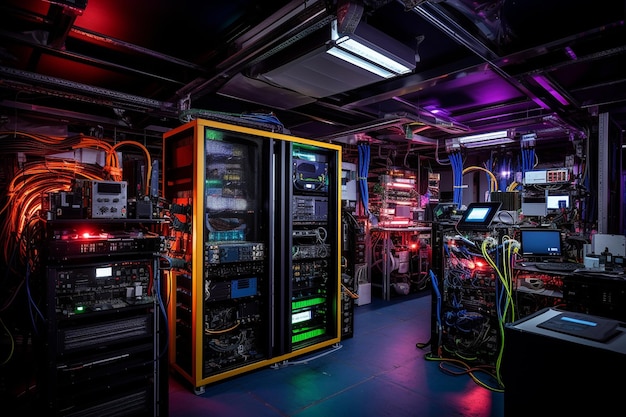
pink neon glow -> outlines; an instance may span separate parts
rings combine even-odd
[[[557,91],[554,88],[548,80],[544,76],[540,75],[536,75],[532,77],[536,82],[555,98],[563,105],[569,105],[569,102]]]
[[[393,226],[397,227],[404,226],[408,226],[412,223],[408,220],[392,220],[388,221],[380,222],[379,225],[388,226]]]
[[[391,183],[387,183],[387,186],[401,188],[413,188],[415,187],[414,184],[402,183],[393,182]]]

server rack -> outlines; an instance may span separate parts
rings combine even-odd
[[[149,229],[157,224],[157,220],[142,220],[111,218],[81,218],[85,211],[72,218],[50,219],[44,220],[44,245],[42,253],[42,286],[44,290],[46,326],[40,353],[41,410],[48,415],[61,416],[108,415],[142,417],[165,415],[167,411],[167,373],[162,368],[168,364],[160,359],[165,350],[161,336],[162,316],[157,293],[160,289],[159,255],[162,247],[161,237]]]
[[[342,340],[350,338],[354,336],[354,310],[356,302],[358,298],[356,272],[358,255],[358,251],[356,243],[360,232],[353,213],[344,206],[342,217],[342,290],[341,307],[342,323],[341,336]]]
[[[431,351],[438,357],[462,360],[476,364],[494,366],[503,346],[500,331],[505,320],[505,304],[512,302],[510,295],[511,283],[508,284],[509,289],[505,290],[497,272],[481,253],[480,242],[488,238],[496,239],[498,231],[470,232],[465,236],[461,236],[453,223],[432,222],[432,240],[433,244],[432,267]]]
[[[626,283],[620,271],[577,271],[573,273],[564,275],[562,279],[563,285],[563,294],[564,300],[567,310],[596,315],[626,321]]]
[[[171,266],[168,277],[172,291],[169,311],[171,367],[188,381],[197,392],[202,392],[207,384],[251,370],[285,361],[295,356],[333,345],[340,341],[341,249],[340,216],[341,147],[334,145],[220,122],[197,119],[164,134],[163,160],[163,193],[170,222],[166,225],[167,253]]]

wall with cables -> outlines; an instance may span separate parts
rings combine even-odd
[[[37,300],[37,289],[29,287],[28,278],[41,269],[43,222],[45,217],[42,208],[46,196],[55,193],[70,191],[77,180],[121,181],[123,176],[121,154],[129,150],[144,163],[142,190],[137,190],[137,197],[149,194],[152,162],[150,153],[142,143],[133,141],[119,141],[81,135],[62,137],[16,131],[0,132],[3,147],[0,204],[0,238],[4,243],[1,253],[3,269],[0,279],[0,324],[7,330],[4,334],[12,340],[15,329],[27,332],[32,323],[23,323],[31,314]],[[8,361],[9,357],[1,359]]]
[[[71,408],[75,414],[89,414],[92,407],[107,415],[113,407],[116,413],[133,414],[136,409],[156,411],[162,389],[155,386],[166,352],[167,336],[158,335],[156,322],[167,322],[157,258],[162,243],[152,205],[159,201],[153,190],[152,155],[143,143],[137,141],[108,139],[83,135],[55,136],[16,131],[0,132],[3,147],[0,180],[0,237],[3,241],[0,283],[0,365],[0,398],[9,398],[9,408],[22,407],[56,415]],[[137,400],[116,402],[111,400],[119,391]],[[105,377],[93,360],[97,355],[100,365],[109,367]],[[139,200],[150,208],[139,216]],[[105,389],[95,392],[89,387],[109,385]],[[132,203],[135,223],[129,221]],[[75,384],[89,379],[93,384]]]
[[[23,268],[27,259],[28,231],[24,229],[40,215],[43,196],[49,193],[69,191],[75,179],[122,181],[122,173],[119,154],[121,149],[136,148],[145,159],[145,189],[139,190],[144,195],[149,195],[152,162],[149,151],[139,142],[125,141],[114,143],[97,138],[80,135],[67,137],[53,137],[22,132],[0,132],[0,136],[12,137],[4,150],[22,157],[12,173],[11,178],[2,196],[2,205],[0,209],[0,216],[3,220],[0,237],[6,244],[3,251],[3,259],[9,267]],[[102,166],[96,162],[81,162],[80,150],[90,150],[104,154]],[[78,155],[74,158],[68,157],[68,153]]]

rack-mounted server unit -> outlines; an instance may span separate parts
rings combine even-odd
[[[160,288],[159,257],[163,242],[158,234],[150,231],[144,221],[133,220],[81,218],[50,218],[43,220],[42,281],[45,303],[41,312],[45,318],[45,330],[42,334],[42,343],[36,344],[40,372],[39,377],[41,398],[40,410],[47,415],[68,417],[91,415],[114,415],[133,417],[163,416],[167,409],[167,378],[163,368],[168,364],[160,359],[166,350],[162,344],[161,329],[164,318],[156,295]],[[157,221],[148,221],[154,227]]]
[[[480,365],[495,365],[501,345],[501,339],[497,332],[499,320],[497,309],[498,299],[496,289],[497,273],[485,259],[479,248],[470,239],[479,242],[488,237],[490,232],[471,232],[466,235],[471,239],[460,236],[452,223],[433,222],[432,231],[433,253],[432,257],[431,336],[431,351],[439,357],[468,361]]]
[[[168,277],[172,293],[169,310],[171,367],[185,378],[199,392],[206,384],[336,344],[340,339],[340,297],[341,269],[340,210],[341,148],[335,145],[219,122],[197,119],[164,134],[163,155],[163,194],[168,221],[164,232],[170,265]]]

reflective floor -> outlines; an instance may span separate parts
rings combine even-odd
[[[279,367],[263,369],[205,386],[204,393],[197,395],[193,389],[175,375],[170,375],[169,417],[194,417],[198,416],[223,417],[286,417],[383,416],[402,417],[443,416],[503,417],[503,394],[486,375],[459,372],[453,375],[441,368],[444,362],[430,359],[428,342],[430,334],[431,300],[429,291],[419,293],[396,297],[389,301],[373,298],[372,303],[355,307],[355,329],[353,337],[342,341],[339,346],[297,358]]]

